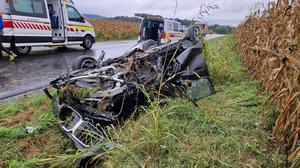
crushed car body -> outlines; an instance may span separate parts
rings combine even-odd
[[[73,70],[57,78],[50,83],[51,87],[57,90],[58,96],[54,97],[49,93],[48,88],[44,90],[47,96],[53,100],[56,114],[59,119],[59,127],[72,141],[77,148],[81,150],[86,150],[97,144],[104,142],[105,138],[103,130],[106,126],[113,124],[119,124],[125,121],[135,113],[138,106],[147,106],[149,101],[156,98],[160,94],[170,97],[181,96],[187,96],[193,101],[202,97],[189,95],[189,89],[197,89],[192,82],[194,81],[205,80],[209,91],[209,95],[214,93],[213,87],[209,79],[209,73],[203,55],[203,45],[197,34],[197,26],[190,27],[186,37],[178,41],[165,44],[158,44],[152,40],[143,41],[135,46],[120,57],[103,61],[104,53],[97,61],[93,58],[85,56],[78,59],[73,65]]]

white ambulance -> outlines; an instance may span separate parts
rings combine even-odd
[[[94,29],[92,25],[85,20],[75,7],[72,0],[0,0],[0,9],[3,13],[4,25],[4,34],[3,45],[6,47],[10,47],[14,53],[20,56],[27,55],[31,52],[31,47],[40,46],[55,46],[80,45],[86,49],[90,49],[96,41]]]
[[[135,14],[135,16],[142,19],[142,21],[140,25],[140,30],[138,34],[138,40],[141,41],[145,41],[151,39],[159,43],[165,43],[177,41],[181,39],[186,36],[183,29],[182,24],[174,20],[166,19],[159,15],[155,15],[140,13]]]

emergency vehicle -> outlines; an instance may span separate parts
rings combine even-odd
[[[4,32],[3,45],[6,47],[10,47],[14,53],[20,56],[27,55],[31,52],[31,47],[40,46],[55,46],[80,45],[86,49],[90,49],[95,41],[95,34],[93,26],[85,20],[85,19],[77,10],[72,0],[0,0],[0,9],[3,13],[4,25]]]
[[[165,43],[177,41],[181,39],[186,36],[183,29],[182,24],[174,20],[166,19],[159,15],[155,15],[140,13],[135,14],[135,16],[142,19],[142,21],[140,25],[140,30],[138,34],[138,40],[141,41],[145,41],[151,39],[159,43]]]

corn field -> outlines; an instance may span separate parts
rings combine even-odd
[[[236,35],[238,40],[237,49],[241,56],[243,64],[252,72],[254,76],[262,81],[262,87],[271,95],[270,100],[276,103],[280,110],[280,114],[273,129],[274,138],[281,144],[287,155],[289,167],[297,168],[300,167],[300,100],[300,26],[300,0],[278,0],[275,2],[271,2],[267,4],[261,5],[261,8],[252,13],[236,30]]]
[[[90,20],[90,22],[95,28],[95,29],[97,40],[103,41],[116,40],[121,40],[132,39],[137,38],[137,34],[139,30],[139,25],[138,23],[126,22],[122,21],[104,20]]]

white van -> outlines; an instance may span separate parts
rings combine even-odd
[[[151,39],[159,43],[166,43],[176,41],[185,37],[185,34],[182,26],[179,22],[172,20],[168,19],[164,19],[163,17],[159,15],[141,14],[135,14],[135,16],[142,18],[142,21],[140,26],[140,30],[138,34],[139,38],[138,36],[139,41],[145,41]]]
[[[94,29],[92,25],[85,20],[75,7],[72,0],[0,0],[0,10],[3,10],[4,28],[4,34],[3,45],[6,47],[10,47],[14,53],[21,56],[30,54],[31,47],[40,46],[57,46],[76,45],[80,45],[86,49],[90,49],[96,41]]]

